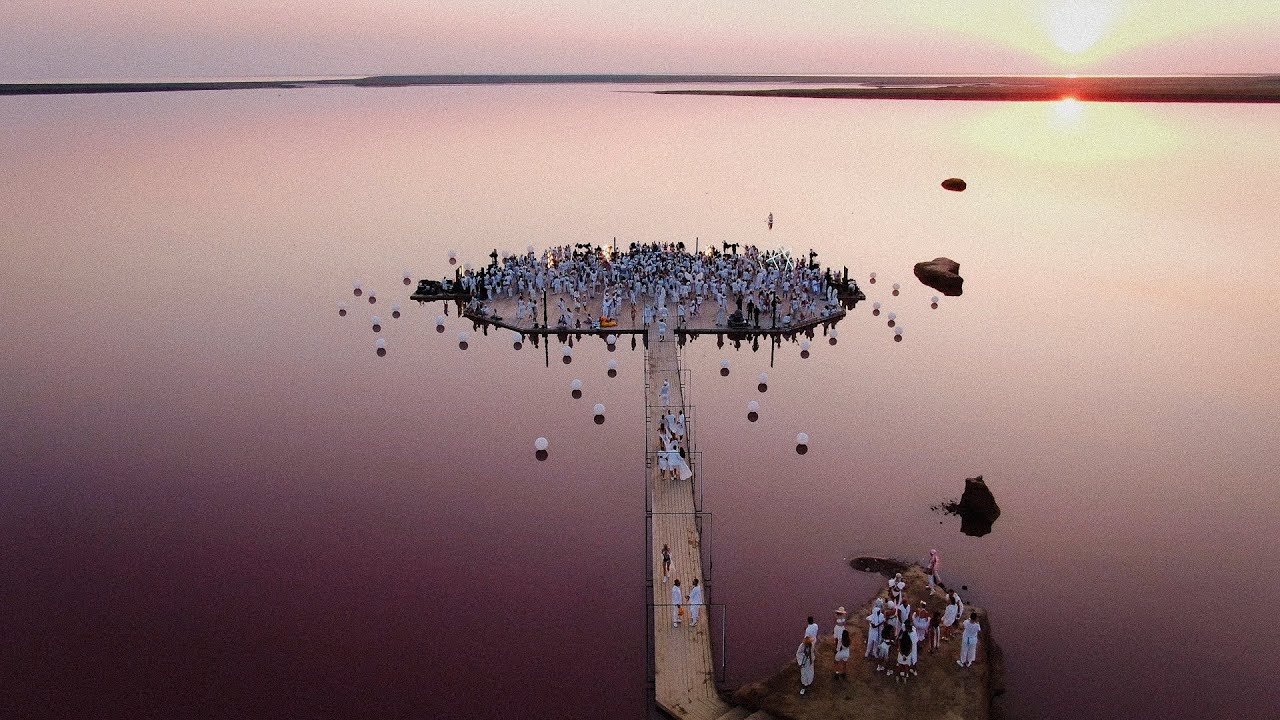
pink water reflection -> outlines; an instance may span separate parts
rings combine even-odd
[[[594,87],[361,89],[7,100],[0,108],[7,263],[1,264],[6,475],[0,491],[6,626],[17,629],[4,664],[21,714],[242,716],[246,714],[561,717],[566,701],[637,717],[643,707],[641,354],[620,346],[621,376],[607,379],[604,343],[577,343],[573,365],[544,364],[542,348],[512,351],[509,332],[473,333],[463,353],[455,335],[473,329],[450,312],[446,334],[432,332],[439,309],[407,303],[400,271],[446,275],[450,248],[471,263],[531,244],[679,239],[780,244],[881,281],[864,289],[907,328],[901,344],[865,304],[841,324],[838,346],[815,342],[804,362],[797,346],[733,354],[733,374],[721,378],[713,338],[686,348],[715,531],[714,601],[730,603],[730,679],[747,681],[784,663],[802,617],[860,603],[872,582],[849,571],[843,558],[865,552],[913,556],[940,547],[947,571],[990,608],[1010,662],[1011,708],[1030,716],[1268,716],[1276,706],[1267,625],[1187,621],[1230,605],[1239,617],[1258,617],[1280,599],[1280,580],[1260,570],[1278,553],[1276,308],[1265,280],[1277,271],[1274,108],[1083,106],[1080,129],[990,103],[840,102],[649,96]],[[970,539],[927,508],[982,472],[1006,510],[990,536]],[[960,261],[966,293],[931,310],[909,267],[942,254]],[[381,313],[389,355],[375,358],[367,320]],[[379,292],[379,305],[350,302],[353,277]],[[536,436],[552,440],[547,462],[530,457]],[[970,182],[963,195],[937,187],[953,174]],[[588,380],[577,402],[563,391],[574,376]],[[752,398],[763,405],[755,424],[741,410]],[[609,407],[608,423],[592,423],[593,403]],[[812,436],[804,457],[793,449],[799,431]],[[1093,147],[1130,147],[1113,162]]]

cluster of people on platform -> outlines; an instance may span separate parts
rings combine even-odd
[[[516,298],[516,322],[545,319],[550,326],[565,328],[609,326],[628,309],[634,326],[639,315],[646,327],[655,323],[683,325],[714,311],[714,326],[727,327],[735,307],[747,323],[779,325],[815,318],[839,305],[838,292],[821,270],[778,251],[762,251],[750,245],[740,254],[686,252],[682,243],[638,245],[627,251],[597,249],[584,251],[569,245],[548,248],[541,253],[507,257],[500,264],[480,272],[468,271],[460,281],[470,293],[483,287],[485,297]],[[555,297],[555,308],[544,307],[539,318],[538,296],[545,292]],[[473,300],[483,310],[483,300]]]
[[[974,663],[981,626],[976,613],[971,611],[966,620],[964,603],[955,591],[945,592],[945,604],[938,602],[935,609],[929,609],[929,601],[943,590],[937,586],[940,561],[936,550],[930,550],[925,598],[913,604],[906,592],[906,583],[901,572],[889,579],[887,597],[877,597],[866,620],[868,627],[864,657],[875,666],[875,672],[893,676],[901,684],[918,675],[917,666],[922,647],[936,653],[958,628],[961,635],[960,655],[956,665],[967,668]],[[796,654],[796,661],[800,668],[801,696],[814,681],[815,655],[820,629],[811,615]],[[851,651],[852,638],[847,627],[848,615],[844,607],[838,607],[834,619],[835,652],[833,664],[835,678],[847,677],[847,666]]]

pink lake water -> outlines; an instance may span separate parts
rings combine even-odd
[[[0,353],[0,614],[3,717],[642,717],[644,709],[644,563],[642,353],[619,346],[620,376],[607,379],[604,343],[580,343],[573,364],[545,367],[541,350],[512,351],[507,331],[478,335],[460,352],[452,310],[443,336],[432,328],[440,307],[410,304],[400,271],[439,278],[450,250],[479,266],[491,251],[580,242],[736,242],[808,252],[861,280],[869,298],[839,324],[839,345],[752,353],[701,339],[686,347],[716,555],[711,601],[726,603],[729,686],[768,675],[787,661],[808,613],[827,624],[834,606],[860,606],[878,580],[848,569],[859,553],[918,558],[938,547],[945,575],[990,611],[1008,662],[1008,709],[1018,717],[1276,717],[1280,531],[1280,350],[1274,280],[1280,273],[1280,117],[1275,106],[843,101],[646,95],[606,86],[302,90],[11,98],[0,101],[0,236],[5,242]],[[983,473],[1004,511],[991,534],[975,539],[929,508]],[[910,267],[942,254],[960,261],[966,292],[932,310]],[[900,344],[869,306],[878,299],[906,328]],[[368,318],[383,315],[389,355],[377,359]],[[351,297],[352,279],[378,290],[376,307]],[[535,437],[551,440],[549,461],[533,460]],[[937,186],[952,175],[970,183],[961,195]],[[809,454],[794,454],[795,433],[811,435]],[[603,426],[590,421],[594,402],[609,408]],[[759,423],[745,420],[750,399],[762,403]],[[573,377],[586,383],[581,401],[568,397]]]

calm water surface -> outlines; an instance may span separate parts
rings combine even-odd
[[[867,294],[900,315],[903,343],[862,305],[841,323],[839,345],[815,344],[813,355],[723,350],[705,337],[686,348],[715,537],[714,601],[728,603],[729,681],[750,681],[786,663],[805,616],[861,604],[876,581],[850,571],[846,558],[867,552],[918,558],[939,547],[946,575],[990,609],[1009,662],[1009,708],[1022,717],[1275,717],[1280,489],[1276,482],[1280,361],[1273,281],[1280,269],[1275,107],[883,102],[653,96],[590,86],[333,89],[5,99],[0,105],[0,235],[8,248],[1,266],[0,597],[4,717],[640,717],[644,705],[642,355],[620,346],[620,377],[607,379],[603,344],[581,344],[573,365],[544,367],[541,351],[513,351],[505,331],[456,347],[457,317],[440,336],[431,325],[440,308],[411,306],[399,275],[442,276],[449,249],[478,265],[490,251],[556,243],[675,240],[780,245],[881,280]],[[928,509],[983,473],[1005,511],[991,535],[973,539]],[[932,309],[910,266],[942,254],[961,262],[966,294]],[[369,306],[349,292],[355,278],[376,289],[390,354],[376,359]],[[532,439],[550,438],[551,460],[533,461]],[[949,175],[970,181],[963,195],[937,187]],[[798,431],[812,436],[806,457],[791,449]],[[745,421],[748,400],[762,401],[761,422]],[[609,407],[605,425],[590,422],[595,401]],[[585,398],[569,399],[571,378],[585,380]],[[768,368],[771,388],[759,396],[754,377]]]

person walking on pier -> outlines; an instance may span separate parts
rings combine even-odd
[[[661,401],[664,407],[670,406],[670,380],[664,379],[659,391]]]
[[[661,551],[662,581],[664,584],[668,581],[672,566],[671,553],[668,545],[664,544]]]
[[[814,638],[806,635],[797,650],[796,655],[797,662],[800,668],[800,676],[801,686],[799,695],[803,696],[814,681],[815,669]]]
[[[683,597],[679,578],[673,580],[671,593],[672,615],[673,627],[679,627],[681,618]]]
[[[690,627],[697,626],[700,614],[700,609],[703,603],[703,589],[700,585],[699,579],[695,578],[692,582],[688,600]]]
[[[981,627],[978,621],[976,612],[971,612],[969,619],[964,621],[960,659],[956,663],[963,667],[971,667],[976,658],[976,648]]]

